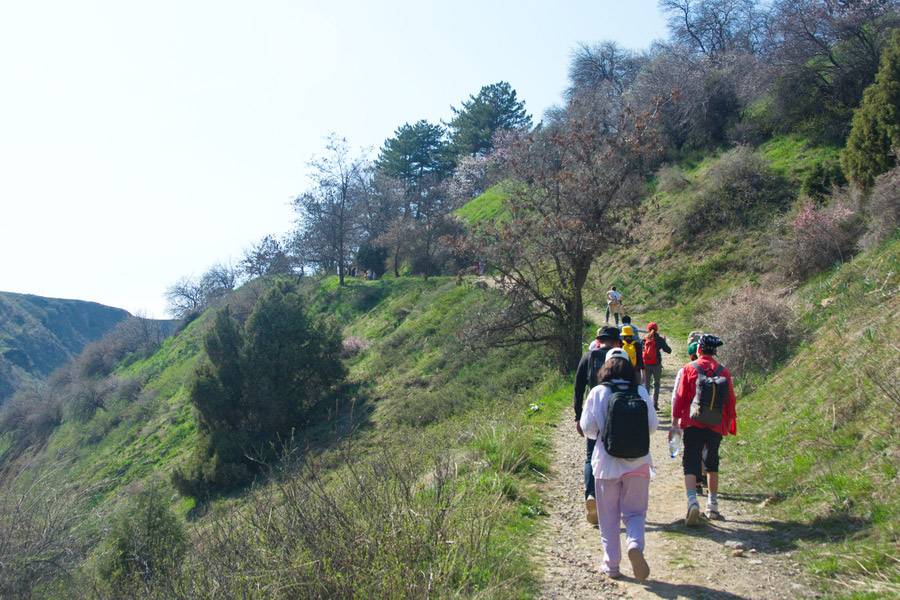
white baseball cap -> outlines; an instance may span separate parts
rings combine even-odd
[[[630,362],[630,358],[628,354],[624,349],[616,348],[608,351],[606,358],[606,362],[607,362],[614,358],[622,358]]]

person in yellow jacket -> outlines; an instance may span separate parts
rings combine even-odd
[[[645,366],[643,361],[642,354],[641,339],[637,336],[633,326],[627,325],[622,328],[622,347],[627,353],[632,364],[635,369],[638,382],[643,382],[644,370]]]

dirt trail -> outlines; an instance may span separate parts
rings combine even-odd
[[[554,458],[546,489],[548,522],[536,544],[543,573],[540,597],[546,599],[647,598],[724,600],[802,598],[815,597],[815,593],[801,577],[791,552],[784,552],[778,524],[760,512],[761,497],[736,493],[733,485],[729,485],[727,460],[723,460],[719,504],[724,519],[710,521],[703,517],[700,527],[688,528],[683,525],[686,506],[680,458],[669,458],[667,442],[670,402],[675,373],[687,359],[685,341],[668,339],[674,353],[664,356],[663,384],[660,395],[660,428],[651,438],[651,452],[658,475],[651,482],[647,520],[645,556],[651,567],[650,578],[640,585],[631,576],[631,567],[627,557],[623,558],[622,571],[627,577],[611,581],[600,571],[602,552],[598,528],[586,523],[583,496],[584,439],[576,434],[572,411],[566,411],[559,423],[554,440]],[[734,542],[746,546],[742,557],[732,556]],[[740,438],[728,436],[722,445],[738,443]],[[740,398],[737,421],[740,427]],[[705,498],[701,498],[701,511],[705,506]]]

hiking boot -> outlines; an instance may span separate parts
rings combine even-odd
[[[717,501],[708,501],[706,507],[706,514],[709,519],[717,519],[721,518],[719,511]]]
[[[628,549],[628,556],[632,566],[634,575],[637,581],[640,582],[644,581],[649,576],[650,568],[641,551],[637,546],[633,546]]]
[[[593,495],[586,497],[585,503],[587,512],[586,517],[587,522],[592,525],[597,525],[598,523],[597,506],[595,497]]]
[[[690,499],[688,502],[688,507],[686,516],[685,521],[686,526],[694,526],[698,525],[699,521],[699,516],[700,512],[699,505],[695,499]]]
[[[661,411],[660,410],[658,403],[654,403],[654,410],[657,412]]]

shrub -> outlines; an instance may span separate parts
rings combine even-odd
[[[787,303],[760,289],[748,287],[735,292],[711,313],[708,330],[722,337],[724,344],[719,352],[722,361],[736,377],[753,372],[767,373],[773,366],[787,358],[803,334],[791,308]]]
[[[676,166],[668,166],[659,170],[657,174],[657,190],[663,193],[678,193],[690,186],[690,182],[685,176],[682,170]]]
[[[200,366],[190,386],[190,399],[198,412],[198,446],[187,469],[174,473],[172,481],[181,492],[195,496],[202,492],[220,491],[246,483],[263,461],[273,457],[279,445],[292,437],[294,431],[304,425],[314,407],[327,397],[345,377],[346,371],[340,360],[341,344],[340,331],[328,320],[311,318],[296,285],[287,281],[279,281],[260,299],[244,327],[232,317],[227,307],[216,314],[214,325],[203,339],[210,363]]]
[[[852,256],[859,233],[859,220],[854,212],[838,202],[832,206],[820,208],[809,202],[805,202],[801,210],[790,220],[788,236],[776,240],[774,245],[779,254],[779,262],[788,277],[802,281],[813,275],[824,271]]]
[[[99,572],[102,578],[116,586],[126,587],[137,582],[163,577],[177,571],[184,556],[187,543],[187,537],[183,526],[168,504],[161,487],[153,486],[136,494],[119,514],[114,518],[105,542],[105,551],[100,561]]]
[[[342,341],[341,358],[346,359],[351,358],[360,352],[370,347],[372,343],[356,336],[350,336]]]
[[[705,169],[696,194],[681,210],[674,221],[674,240],[681,246],[689,244],[698,236],[726,227],[743,227],[756,225],[769,216],[772,210],[785,207],[791,198],[789,182],[773,171],[765,158],[745,147],[738,147],[722,156],[719,160]]]
[[[82,559],[84,550],[92,541],[88,531],[78,529],[79,523],[83,524],[92,489],[84,486],[63,485],[62,480],[69,463],[34,463],[15,477],[6,480],[0,493],[0,598],[33,598],[35,590],[54,578],[65,575]]]
[[[871,192],[866,208],[868,215],[867,231],[860,240],[859,244],[862,249],[871,249],[889,237],[896,234],[900,225],[900,182],[900,167],[896,167],[875,179],[875,184]]]

